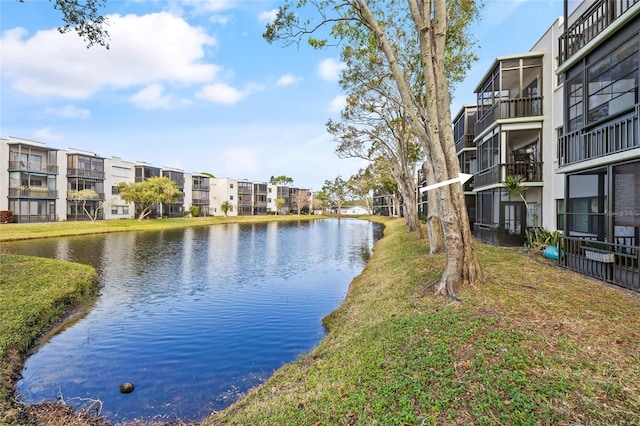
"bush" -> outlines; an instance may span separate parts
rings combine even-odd
[[[190,215],[193,217],[198,217],[200,212],[199,207],[197,206],[191,206],[189,210]]]
[[[14,221],[14,217],[12,211],[10,210],[4,210],[0,211],[0,223],[11,223]]]
[[[536,249],[541,251],[550,246],[558,247],[559,237],[562,235],[560,231],[550,231],[545,228],[539,227],[531,227],[526,230],[525,235],[525,245],[530,249]]]

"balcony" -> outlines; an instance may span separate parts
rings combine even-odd
[[[26,198],[49,199],[54,199],[58,198],[58,190],[50,190],[46,187],[30,187],[26,188],[14,187],[9,189],[9,198]]]
[[[542,107],[543,96],[532,97],[501,100],[494,104],[475,125],[475,134],[479,135],[485,130],[498,120],[539,116],[543,114]]]
[[[96,170],[78,169],[67,169],[67,177],[82,177],[95,179],[104,180],[105,178],[105,172]]]
[[[505,181],[506,176],[518,176],[522,178],[522,182],[542,182],[542,170],[543,162],[529,162],[527,163],[508,163],[495,165],[484,171],[474,175],[474,187],[477,188],[494,184],[501,183]]]
[[[54,174],[58,174],[58,167],[54,165],[49,165],[45,163],[39,162],[10,161],[9,162],[9,171],[19,171],[39,173]]]
[[[635,107],[635,113],[593,128],[582,129],[560,136],[558,141],[559,163],[560,167],[633,149],[640,148],[640,103]]]
[[[467,134],[462,137],[456,141],[456,152],[460,152],[461,151],[465,148],[475,148],[474,137],[474,135]]]
[[[640,248],[632,238],[626,237],[616,238],[616,243],[609,243],[581,238],[562,236],[559,245],[559,257],[558,261],[560,266],[598,279],[636,291],[640,291],[640,274],[639,270],[640,256]]]
[[[559,39],[559,60],[560,64],[565,62],[599,35],[610,25],[619,18],[631,8],[640,0],[619,0],[615,1],[605,0],[596,0],[582,15],[578,17],[574,23],[566,29]]]
[[[96,220],[105,220],[104,213],[99,213],[93,218],[89,217],[86,213],[82,212],[78,212],[77,214],[67,214],[67,220],[70,221],[76,221],[80,222]]]
[[[34,223],[53,222],[57,222],[57,215],[53,214],[43,214],[39,215],[14,215],[14,223]]]
[[[83,201],[101,201],[105,200],[105,194],[103,193],[99,193],[94,191],[96,196],[84,199],[78,199],[76,200],[80,202]],[[74,199],[73,197],[74,193],[76,194],[79,192],[75,190],[71,190],[73,191],[67,191],[67,200],[71,200],[76,201],[75,197]]]
[[[209,185],[199,184],[193,184],[192,189],[194,191],[204,191],[209,192],[210,190],[210,189]]]

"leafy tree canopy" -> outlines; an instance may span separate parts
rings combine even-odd
[[[293,184],[293,179],[284,175],[283,175],[275,177],[273,176],[270,177],[270,183],[274,185],[278,185],[287,186]]]
[[[155,205],[163,203],[172,203],[176,201],[184,194],[176,187],[176,183],[172,181],[167,177],[152,177],[142,182],[136,183],[127,183],[123,182],[119,184],[120,197],[127,203],[134,203],[140,213],[139,220],[143,220],[150,214],[151,210]]]
[[[110,44],[108,44],[109,36],[107,31],[104,27],[108,25],[106,18],[100,14],[99,10],[105,6],[107,0],[48,0],[54,3],[54,9],[59,10],[62,15],[63,25],[57,28],[60,33],[66,33],[70,31],[75,31],[84,41],[88,48],[95,44],[101,45],[108,49]],[[22,3],[25,0],[17,0]]]

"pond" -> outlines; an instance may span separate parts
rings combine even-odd
[[[264,224],[226,224],[167,231],[140,232],[1,243],[1,252],[58,258],[92,265],[97,269],[102,289],[95,305],[84,317],[47,341],[26,362],[18,388],[23,401],[32,403],[61,398],[69,405],[86,407],[99,400],[102,416],[115,423],[133,419],[200,421],[213,411],[221,410],[267,379],[276,369],[313,349],[326,334],[320,320],[336,308],[345,297],[350,282],[365,266],[375,242],[383,234],[381,225],[355,219],[328,219],[305,222],[275,222]],[[120,394],[119,385],[130,381],[136,386],[132,394]]]

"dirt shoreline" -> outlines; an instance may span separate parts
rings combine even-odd
[[[7,422],[11,424],[49,426],[67,425],[72,426],[108,426],[112,424],[96,414],[87,414],[78,412],[60,400],[31,404],[20,402],[16,385],[21,376],[21,372],[28,357],[34,353],[44,344],[57,334],[85,317],[95,305],[95,299],[91,302],[77,306],[70,306],[59,319],[45,328],[31,347],[26,350],[22,351],[17,348],[8,348],[5,354],[1,376],[11,394],[6,410],[0,418],[0,422]]]

